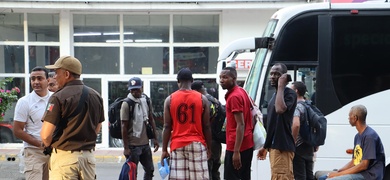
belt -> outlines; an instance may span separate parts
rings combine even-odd
[[[135,146],[133,145],[129,145],[129,148],[144,147],[151,146],[148,144],[144,145],[139,145]]]
[[[59,153],[57,151],[61,152],[62,150],[62,152],[73,153],[87,153],[87,152],[91,153],[96,150],[93,148],[94,149],[84,150],[69,150],[69,151],[57,149],[55,148],[53,148],[54,152],[57,153]]]
[[[92,149],[88,150],[74,150],[70,151],[71,153],[78,152],[82,152],[80,153],[84,152],[88,152],[92,153],[94,150],[95,149]]]

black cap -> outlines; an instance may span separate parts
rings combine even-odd
[[[199,80],[200,81],[194,81],[191,86],[192,91],[193,90],[197,90],[197,91],[201,89],[204,85],[204,83],[203,82]]]
[[[186,68],[182,68],[178,73],[177,76],[177,80],[193,80],[192,73],[190,69]]]
[[[136,89],[140,89],[142,87],[142,83],[141,79],[137,77],[134,77],[130,79],[128,83],[128,90]]]

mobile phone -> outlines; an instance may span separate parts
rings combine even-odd
[[[291,75],[289,74],[287,74],[287,80],[288,82],[292,81]]]

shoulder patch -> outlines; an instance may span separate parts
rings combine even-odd
[[[47,108],[46,110],[51,112],[53,110],[54,106],[54,104],[50,103],[48,103]]]

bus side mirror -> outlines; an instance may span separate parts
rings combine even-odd
[[[274,44],[274,40],[276,39],[269,37],[264,37],[260,38],[255,38],[255,49],[261,48],[265,48],[272,49]]]

